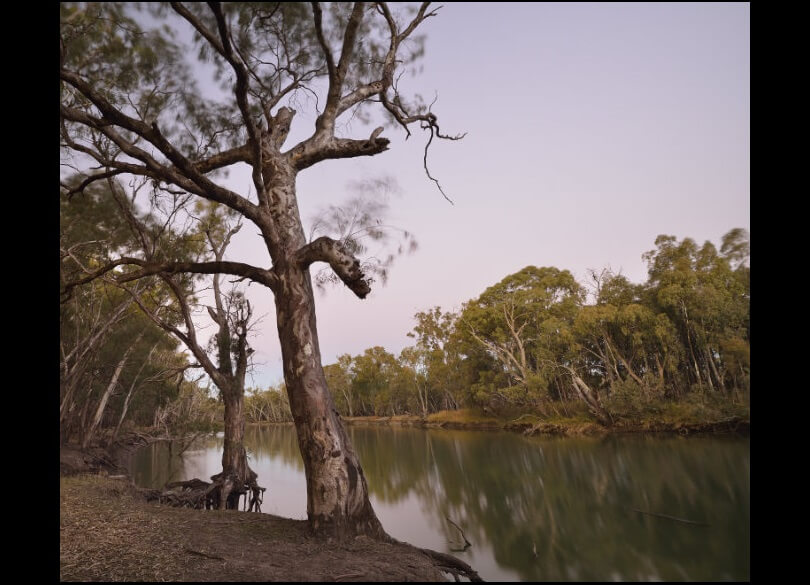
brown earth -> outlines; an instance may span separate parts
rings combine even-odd
[[[306,523],[270,515],[232,511],[201,511],[148,504],[126,479],[114,479],[98,475],[77,475],[60,479],[60,576],[63,581],[431,581],[444,581],[442,573],[426,555],[408,545],[383,543],[363,537],[340,543],[310,535]]]
[[[450,572],[442,570],[442,559],[433,559],[419,549],[405,543],[388,543],[362,537],[341,541],[311,534],[307,522],[260,513],[177,508],[146,502],[145,491],[134,486],[127,473],[127,458],[141,445],[150,442],[150,438],[131,433],[108,449],[98,446],[83,450],[72,445],[60,448],[60,576],[63,581],[445,581]]]

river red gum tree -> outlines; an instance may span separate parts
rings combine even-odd
[[[170,100],[160,101],[155,95],[181,95],[184,90],[172,85],[171,74],[183,68],[166,38],[139,33],[137,22],[116,11],[118,29],[105,24],[111,19],[88,13],[102,8],[63,8],[60,54],[62,144],[68,151],[90,157],[96,166],[73,192],[102,179],[120,175],[146,176],[158,187],[182,191],[225,205],[257,226],[272,261],[270,268],[219,259],[209,262],[158,261],[153,258],[122,257],[111,261],[75,284],[80,284],[123,266],[114,276],[121,283],[156,274],[190,273],[236,275],[264,285],[274,293],[286,386],[306,472],[308,518],[313,529],[343,536],[360,533],[385,536],[369,501],[366,479],[328,389],[321,364],[310,265],[324,261],[360,300],[370,292],[370,281],[358,261],[340,242],[325,236],[308,243],[299,212],[296,187],[298,173],[325,160],[379,155],[390,146],[381,126],[362,139],[335,136],[336,119],[361,104],[376,103],[407,131],[414,123],[441,138],[435,115],[426,108],[410,109],[396,89],[396,73],[406,59],[400,49],[424,20],[436,13],[425,2],[400,24],[386,3],[329,4],[326,15],[319,3],[221,6],[171,3],[174,14],[188,23],[220,69],[231,75],[235,125],[208,128],[188,110],[172,110]],[[296,113],[283,101],[297,90],[318,88],[312,81],[325,79],[326,95],[312,135],[284,151],[284,146]],[[116,77],[77,53],[90,42],[107,50],[113,67],[126,57],[116,57],[115,43],[123,44],[132,56],[146,54],[160,40],[162,52],[147,59],[137,87]],[[222,143],[218,134],[231,137],[231,145],[204,157],[186,147],[169,121],[185,113],[210,145]],[[211,173],[240,162],[251,166],[255,202],[216,182]]]

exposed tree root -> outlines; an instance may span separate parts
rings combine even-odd
[[[467,578],[472,582],[482,582],[484,581],[472,567],[463,561],[449,554],[439,552],[426,548],[416,547],[410,544],[398,540],[388,535],[383,540],[387,541],[393,544],[412,547],[426,555],[434,561],[435,566],[442,571],[452,574],[455,580],[459,581],[459,576],[463,576]]]
[[[141,490],[149,501],[156,500],[160,503],[176,507],[185,507],[195,509],[239,509],[239,501],[243,495],[245,499],[243,510],[260,512],[264,493],[266,488],[259,486],[256,481],[257,475],[248,468],[248,476],[245,481],[239,482],[237,478],[230,476],[225,476],[221,473],[211,477],[212,482],[207,482],[196,478],[185,481],[171,482],[166,485],[163,490]],[[226,501],[222,507],[223,493]]]
[[[416,548],[435,561],[437,561],[436,565],[440,570],[452,574],[457,582],[459,576],[465,576],[472,582],[483,582],[483,580],[471,566],[457,558],[451,555],[424,548],[416,547]]]

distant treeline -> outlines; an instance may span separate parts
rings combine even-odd
[[[738,227],[723,236],[719,250],[709,241],[700,246],[689,237],[679,241],[673,236],[658,236],[654,249],[642,255],[648,266],[648,280],[638,285],[608,269],[591,272],[582,284],[567,270],[530,266],[506,277],[463,305],[459,313],[445,312],[438,307],[415,314],[416,324],[410,335],[416,342],[396,356],[377,345],[356,356],[341,355],[336,363],[325,366],[327,381],[342,416],[427,414],[441,410],[475,407],[495,412],[516,409],[551,416],[587,411],[598,419],[631,418],[663,407],[683,405],[701,409],[748,406],[750,363],[750,277],[748,232]],[[248,421],[291,421],[286,394],[281,387],[248,391],[245,408]]]
[[[345,354],[324,370],[339,411],[344,416],[424,414],[472,407],[487,412],[526,412],[548,417],[583,416],[609,422],[623,418],[632,420],[667,409],[681,415],[704,417],[748,411],[750,354],[749,304],[750,298],[749,240],[747,231],[736,228],[723,236],[719,250],[709,241],[700,246],[692,240],[659,235],[652,250],[643,255],[648,265],[648,280],[638,285],[609,270],[594,271],[580,284],[568,270],[529,266],[493,285],[454,313],[436,307],[416,314],[412,345],[396,356],[377,345],[356,356]],[[103,433],[109,441],[129,425],[157,427],[167,435],[222,428],[223,406],[210,387],[188,375],[196,370],[173,336],[155,326],[127,293],[100,279],[75,290],[73,296],[61,306],[60,426],[62,440],[88,443]],[[64,242],[108,239],[115,244],[103,198],[73,201],[71,213],[63,212],[62,235]],[[244,411],[248,421],[291,421],[289,404],[283,387],[247,390]],[[139,284],[155,305],[165,301],[160,290]],[[63,280],[74,278],[65,270]]]

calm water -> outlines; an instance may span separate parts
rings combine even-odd
[[[615,437],[599,438],[526,438],[513,433],[348,427],[367,477],[373,506],[388,533],[401,540],[457,555],[472,565],[486,580],[750,580],[750,459],[748,438]],[[262,511],[296,519],[306,519],[306,491],[303,467],[292,426],[248,427],[246,437],[251,467],[259,474],[259,484],[268,488]],[[168,481],[209,477],[221,470],[222,438],[209,437],[177,458],[163,442],[140,450],[133,463],[134,480],[141,486],[160,487]],[[464,552],[454,551],[464,542],[447,517],[460,526],[473,546]],[[694,525],[636,512],[640,510],[708,524]]]

